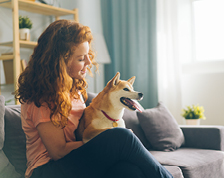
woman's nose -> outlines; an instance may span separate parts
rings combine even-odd
[[[90,61],[89,55],[86,55],[85,65],[86,64],[87,65],[91,64],[91,59]]]

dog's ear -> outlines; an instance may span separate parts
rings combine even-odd
[[[117,85],[120,79],[120,73],[118,71],[114,77],[113,77],[109,83],[111,83],[113,85]]]
[[[131,78],[127,80],[131,85],[133,85],[135,80],[135,76],[131,77]]]

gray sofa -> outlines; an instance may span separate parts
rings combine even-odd
[[[178,134],[169,134],[169,132],[164,131],[162,135],[157,136],[158,133],[150,133],[151,138],[155,138],[154,142],[147,137],[148,131],[144,126],[147,126],[145,122],[143,126],[138,112],[126,110],[123,117],[127,127],[133,130],[133,131],[143,144],[156,159],[170,171],[174,178],[224,178],[224,126],[181,126],[177,129],[167,123],[162,127],[166,128],[167,125]],[[20,112],[21,110],[19,105],[4,106],[4,98],[0,95],[0,129],[1,133],[0,148],[0,178],[22,178],[26,168],[25,140],[26,140],[25,136],[21,127]],[[167,140],[161,139],[165,135],[172,135],[172,137],[179,134],[183,138],[182,140],[179,136],[174,139]],[[96,94],[89,93],[89,98],[87,102],[87,105]],[[165,143],[165,149],[161,148],[161,142]],[[159,140],[159,146],[152,145]],[[158,122],[161,118],[156,116]],[[160,109],[156,111],[162,112],[162,110]],[[155,132],[155,130],[151,128],[151,131]],[[149,125],[155,125],[155,122]],[[153,111],[149,109],[148,112]],[[144,120],[148,120],[143,118]]]

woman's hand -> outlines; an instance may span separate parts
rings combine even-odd
[[[83,142],[82,141],[72,142],[66,142],[63,130],[62,128],[54,126],[52,123],[53,122],[43,122],[45,123],[40,123],[37,127],[37,129],[42,140],[42,141],[46,148],[49,154],[52,158],[53,160],[57,160],[63,157],[69,153],[73,150],[78,148],[82,146],[83,144]]]

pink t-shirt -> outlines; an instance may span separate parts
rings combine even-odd
[[[50,109],[48,108],[46,103],[41,106],[40,108],[36,107],[34,103],[33,102],[28,104],[26,103],[22,104],[21,107],[21,113],[22,127],[26,135],[26,147],[27,165],[27,169],[25,175],[26,178],[30,177],[34,169],[40,166],[45,164],[51,160],[51,158],[42,141],[38,133],[37,126],[39,123],[44,122],[49,122],[50,120]],[[74,132],[77,128],[80,119],[83,113],[85,106],[84,102],[80,99],[81,100],[74,99],[72,102],[72,109],[68,118],[68,122],[66,126],[63,129],[65,136],[66,142],[76,141],[75,137]]]

